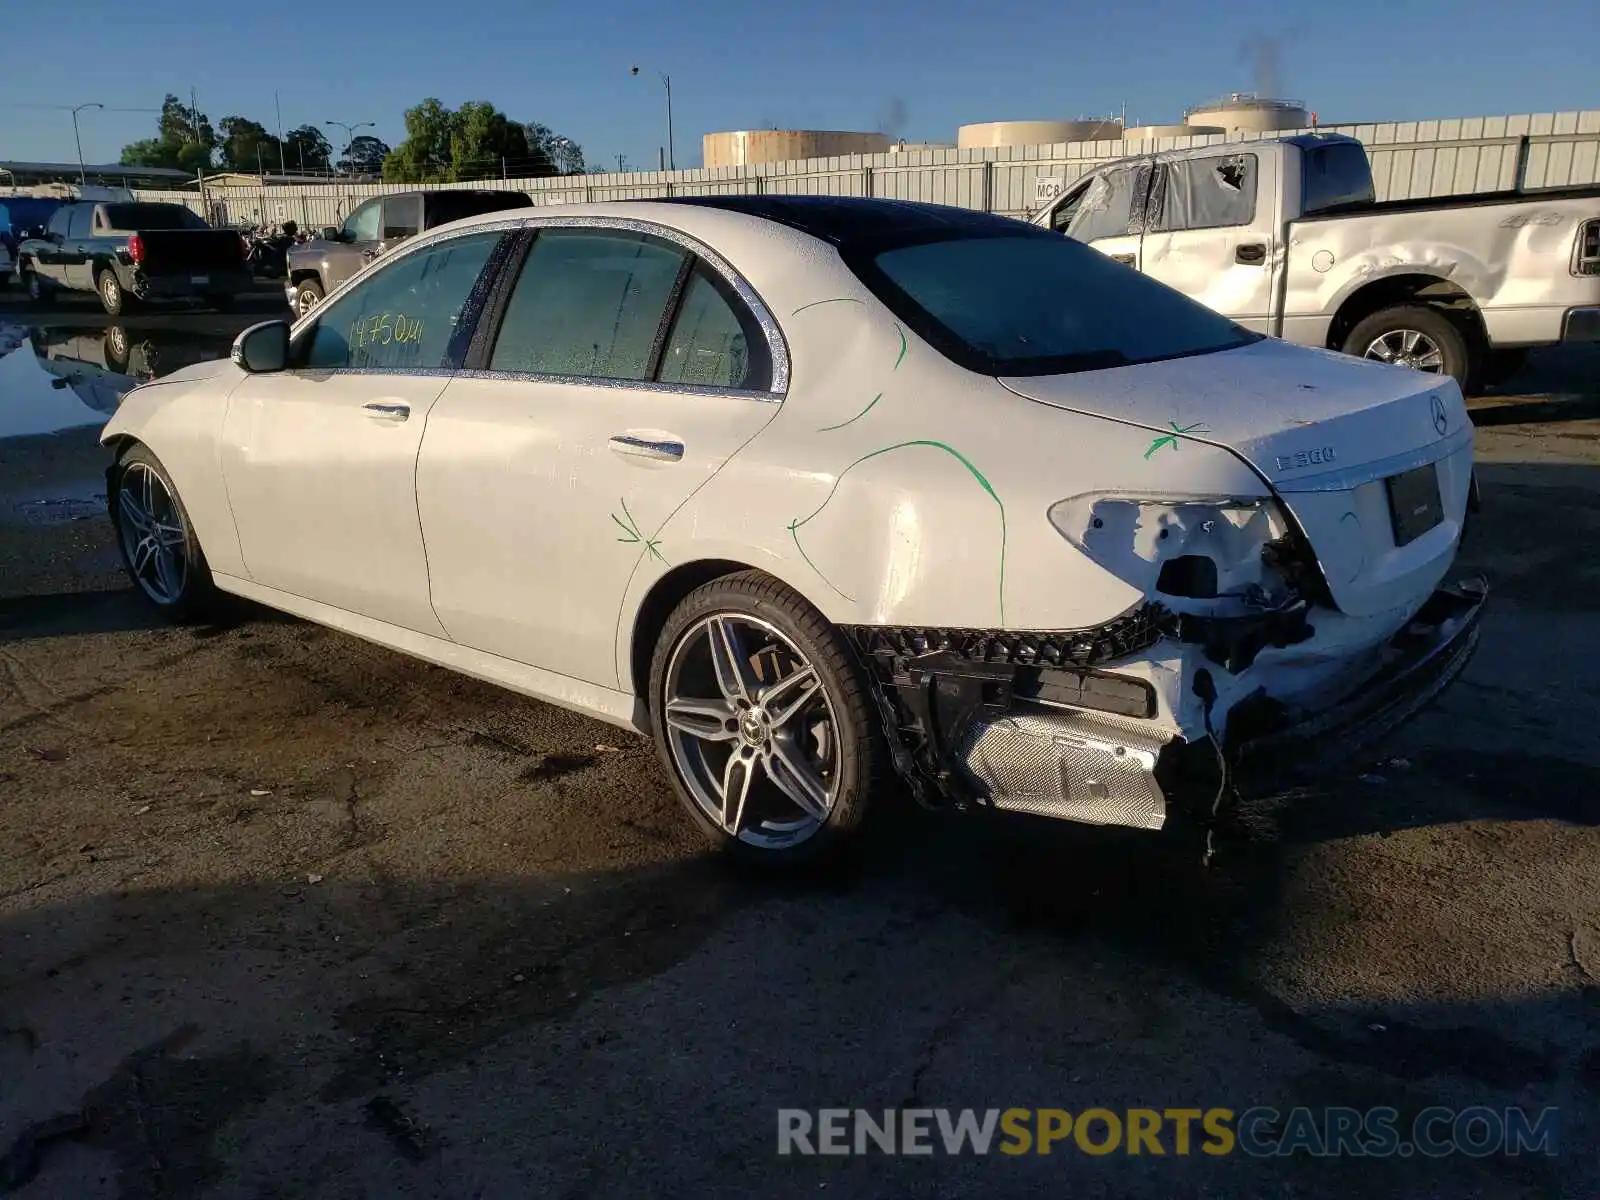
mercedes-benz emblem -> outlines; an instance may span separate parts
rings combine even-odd
[[[1438,434],[1442,436],[1446,433],[1448,426],[1448,419],[1444,404],[1441,398],[1436,393],[1431,396],[1430,401],[1433,424]]]

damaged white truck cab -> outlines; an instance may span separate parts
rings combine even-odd
[[[1527,348],[1567,341],[1600,342],[1600,186],[1376,202],[1370,163],[1360,141],[1340,135],[1305,134],[1245,143],[1222,144],[1119,160],[1075,181],[1033,218],[1035,222],[1090,245],[1259,332],[1294,342],[1452,375],[1467,393],[1513,369]]]

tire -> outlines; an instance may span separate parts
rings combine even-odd
[[[116,272],[110,268],[102,268],[95,278],[96,291],[102,307],[107,314],[113,316],[122,315],[128,307],[127,298]]]
[[[209,619],[218,614],[220,597],[190,519],[165,468],[148,448],[135,442],[117,459],[110,496],[110,509],[120,556],[135,587],[165,617],[180,624]],[[170,541],[161,540],[161,529],[171,530],[176,536]]]
[[[1425,305],[1407,304],[1385,308],[1365,318],[1352,329],[1342,348],[1344,353],[1454,377],[1465,394],[1473,394],[1481,378],[1483,356],[1474,337],[1458,322],[1437,309]]]
[[[294,300],[294,314],[297,318],[305,315],[321,303],[326,294],[318,280],[308,279],[297,284]]]
[[[206,305],[218,313],[229,313],[234,310],[236,297],[232,295],[222,294],[208,295],[205,300]]]
[[[841,634],[807,601],[768,576],[752,571],[718,578],[696,589],[669,615],[655,648],[648,682],[656,752],[691,817],[718,850],[742,862],[779,869],[836,855],[860,828],[885,775],[886,749],[870,695],[853,653]],[[723,662],[743,661],[741,677],[727,685],[712,662],[713,644],[730,645],[721,635],[731,631],[739,651]],[[728,800],[728,780],[744,780],[743,803]],[[808,666],[816,686],[807,692],[799,682]],[[668,721],[670,708],[677,708],[680,723]],[[745,767],[729,771],[736,756]]]
[[[112,324],[105,330],[104,357],[107,368],[118,374],[125,374],[131,357],[131,340],[125,327],[118,324]]]

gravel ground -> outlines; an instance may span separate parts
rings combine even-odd
[[[1461,682],[1401,735],[1370,774],[1251,814],[1250,831],[1202,870],[1188,846],[1154,835],[896,813],[852,867],[779,883],[744,877],[708,860],[641,740],[348,638],[254,609],[226,628],[162,628],[123,586],[98,497],[104,458],[85,432],[0,442],[0,1156],[0,1192],[32,1197],[944,1196],[966,1195],[1591,1197],[1600,1193],[1600,787],[1593,656],[1600,651],[1600,376],[1594,356],[1548,355],[1509,394],[1477,402],[1485,504],[1461,562],[1494,586],[1482,649]],[[1341,1158],[1084,1154],[1066,1144],[1050,1156],[779,1158],[778,1107],[1360,1107],[1559,1106],[1558,1156]],[[26,1130],[59,1113],[73,1129],[28,1151]]]

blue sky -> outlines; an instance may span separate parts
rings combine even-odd
[[[385,141],[401,141],[403,109],[430,94],[450,105],[485,98],[520,120],[537,120],[580,141],[592,161],[653,166],[666,133],[660,70],[672,75],[678,166],[698,166],[703,132],[747,127],[878,128],[917,140],[954,141],[956,126],[967,121],[1060,117],[1119,109],[1144,123],[1176,121],[1187,104],[1277,77],[1280,92],[1307,100],[1324,123],[1600,107],[1600,75],[1594,57],[1600,21],[1598,0],[1344,0],[1307,5],[1259,0],[1103,0],[1094,4],[965,4],[952,0],[822,0],[770,5],[708,0],[513,3],[506,0],[382,0],[369,4],[239,6],[179,0],[73,0],[70,20],[45,37],[15,39],[0,78],[0,159],[73,161],[72,126],[67,112],[29,105],[104,103],[80,116],[87,161],[115,161],[123,143],[153,134],[155,113],[110,111],[158,107],[165,92],[196,93],[212,121],[237,113],[274,126],[274,91],[279,92],[285,129],[302,123],[375,121]],[[70,62],[42,51],[71,43]]]

